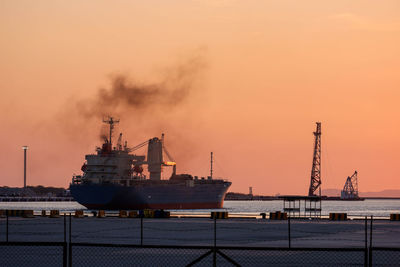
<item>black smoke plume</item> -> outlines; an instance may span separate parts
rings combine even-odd
[[[161,80],[157,82],[145,83],[132,82],[127,76],[121,75],[114,75],[111,79],[111,84],[109,88],[100,88],[95,97],[91,99],[77,102],[77,109],[81,115],[85,117],[85,119],[100,118],[107,116],[126,117],[127,113],[137,112],[137,115],[148,116],[147,111],[151,110],[150,114],[169,111],[182,105],[189,99],[197,88],[196,85],[205,66],[202,57],[197,56],[166,70]]]
[[[157,136],[166,131],[170,143],[178,143],[178,139],[184,138],[185,132],[194,126],[192,122],[194,114],[199,111],[202,105],[197,103],[201,101],[204,90],[200,90],[205,70],[207,66],[203,54],[203,50],[163,70],[150,82],[139,82],[126,75],[118,74],[112,76],[108,87],[101,88],[91,97],[84,99],[71,98],[68,103],[57,116],[56,123],[62,134],[75,143],[85,145],[92,140],[98,144],[98,139],[94,140],[93,136],[99,136],[102,142],[108,134],[107,125],[101,123],[103,119],[110,116],[120,120],[121,129],[133,143]],[[116,128],[114,139],[120,130]],[[195,121],[198,127],[199,120]]]

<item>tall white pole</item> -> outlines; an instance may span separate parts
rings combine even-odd
[[[26,164],[27,154],[28,146],[23,146],[22,148],[24,151],[24,188],[26,188]]]
[[[213,152],[211,152],[211,157],[210,164],[211,162],[210,167],[210,176],[212,179],[213,175]]]

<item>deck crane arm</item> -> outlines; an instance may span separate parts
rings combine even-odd
[[[163,144],[163,149],[167,157],[170,161],[175,162],[175,161],[169,153],[164,145]]]
[[[122,150],[122,143],[121,145],[122,139],[122,134],[121,132],[117,141],[117,147],[116,145],[117,149],[118,150]]]
[[[173,158],[169,152],[167,150],[164,145],[164,134],[163,134],[161,139],[162,147],[162,151],[164,151],[169,161],[167,162],[162,162],[161,165],[166,166],[172,166],[173,168],[173,175],[177,174],[176,173],[176,164]],[[149,144],[151,140],[147,140],[147,141],[141,143],[131,148],[130,147],[130,151],[134,151],[139,149]],[[145,164],[147,163],[148,165],[148,162],[144,162]],[[158,138],[155,139],[159,140]]]
[[[166,148],[164,144],[164,134],[162,134],[162,139],[161,137],[162,144],[162,148],[166,155],[169,160],[169,162],[164,162],[164,165],[169,166],[173,166],[173,172],[172,174],[173,176],[176,175],[176,163],[172,156],[171,155]]]
[[[149,141],[145,141],[145,142],[139,144],[129,149],[132,151],[138,150],[139,149],[145,146],[149,143]]]

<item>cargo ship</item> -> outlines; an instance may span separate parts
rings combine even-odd
[[[119,136],[117,143],[113,147],[112,140],[114,125],[120,121],[110,117],[102,121],[109,124],[109,136],[104,138],[104,142],[101,147],[96,147],[96,154],[89,154],[85,156],[85,161],[81,169],[83,174],[73,176],[70,186],[70,193],[76,201],[89,209],[102,209],[109,210],[132,209],[136,210],[145,209],[215,209],[223,207],[223,201],[231,182],[221,179],[213,179],[211,170],[209,177],[201,177],[176,173],[176,165],[164,145],[164,135],[160,138],[155,137],[134,147],[129,148],[126,141],[122,146],[122,132]],[[168,179],[161,179],[162,168],[167,166],[172,167],[172,176]],[[133,154],[132,152],[147,146],[147,156]],[[147,166],[148,178],[144,173],[144,166]],[[170,160],[164,162],[164,154]]]

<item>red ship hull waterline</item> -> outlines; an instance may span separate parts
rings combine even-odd
[[[174,204],[156,203],[152,204],[132,205],[126,208],[127,209],[137,210],[150,209],[162,209],[169,210],[190,209],[219,209],[223,208],[223,202],[219,203],[196,203]],[[105,209],[110,210],[117,210],[120,208],[106,208],[108,207],[100,204],[85,204],[85,205],[88,209],[95,210]]]

